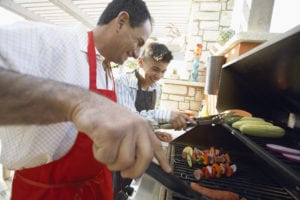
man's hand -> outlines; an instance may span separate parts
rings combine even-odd
[[[83,99],[75,108],[72,113],[71,119],[75,124],[78,130],[85,132],[93,141],[94,143],[93,149],[95,158],[99,161],[107,165],[108,168],[113,171],[121,171],[122,177],[136,178],[142,175],[154,157],[159,161],[160,165],[166,172],[170,172],[171,168],[169,164],[165,153],[162,148],[161,143],[154,134],[148,122],[137,114],[129,111],[117,104],[99,95],[93,94]]]
[[[171,123],[173,128],[176,130],[181,130],[181,129],[185,130],[187,126],[187,122],[191,122],[189,123],[196,125],[196,121],[192,119],[192,118],[185,114],[181,112],[173,111],[172,110],[171,117],[170,123]]]
[[[171,142],[172,140],[173,139],[171,134],[166,132],[156,131],[155,133],[158,139],[163,142]]]

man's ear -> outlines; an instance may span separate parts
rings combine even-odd
[[[116,18],[117,22],[117,30],[120,30],[124,25],[128,23],[129,25],[129,19],[130,21],[129,14],[125,11],[121,11]]]

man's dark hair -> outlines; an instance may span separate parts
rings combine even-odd
[[[141,57],[147,59],[147,58],[151,58],[158,62],[169,63],[173,58],[172,52],[169,50],[167,46],[161,43],[153,42],[146,45],[146,46],[142,53]]]
[[[139,26],[147,20],[149,19],[152,25],[152,19],[149,11],[144,1],[140,0],[112,0],[105,9],[101,15],[97,24],[98,25],[102,25],[107,24],[112,20],[117,17],[117,16],[121,11],[125,11],[129,14],[130,20],[130,25],[133,29],[134,28]]]

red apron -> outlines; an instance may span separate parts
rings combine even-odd
[[[58,160],[38,167],[15,171],[12,188],[12,200],[23,200],[25,199],[36,200],[40,199],[45,200],[55,200],[60,199],[65,200],[74,199],[97,200],[113,200],[112,178],[111,173],[104,164],[99,163],[94,159],[92,148],[93,142],[86,134],[79,132],[74,144],[68,153]],[[92,32],[89,32],[88,57],[90,68],[90,89],[108,97],[112,100],[116,102],[116,95],[114,90],[101,90],[96,88],[96,56]]]

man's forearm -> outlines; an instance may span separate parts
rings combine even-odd
[[[25,124],[44,124],[69,121],[72,114],[72,110],[80,101],[81,96],[87,95],[87,91],[78,87],[58,82],[18,73],[4,69],[0,67],[0,125]]]

